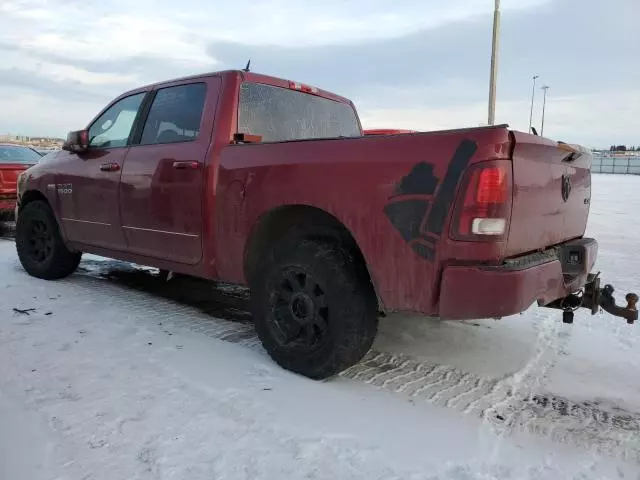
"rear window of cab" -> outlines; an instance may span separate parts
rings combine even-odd
[[[298,140],[361,136],[360,126],[355,112],[351,105],[295,90],[256,83],[246,82],[241,84],[239,97],[238,132],[247,134],[260,135],[263,142],[280,142]]]

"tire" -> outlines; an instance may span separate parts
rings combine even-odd
[[[266,350],[275,362],[286,369],[313,379],[324,379],[335,375],[358,362],[370,349],[377,333],[377,307],[368,276],[364,275],[351,254],[336,242],[302,238],[281,242],[261,264],[251,282],[251,308],[257,334]]]
[[[77,269],[82,255],[80,252],[71,252],[66,246],[61,236],[57,222],[49,205],[42,201],[34,201],[25,205],[18,216],[16,227],[16,247],[19,259],[26,272],[32,276],[43,279],[52,280],[67,277]]]

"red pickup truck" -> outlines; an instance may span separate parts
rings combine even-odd
[[[583,237],[589,211],[591,155],[586,149],[511,130],[505,125],[404,135],[364,135],[354,105],[343,97],[303,84],[243,71],[226,71],[169,81],[132,90],[113,100],[84,130],[69,133],[63,152],[26,172],[19,178],[16,238],[18,256],[27,273],[43,279],[58,279],[75,271],[83,251],[203,278],[250,285],[255,328],[268,353],[283,367],[316,379],[331,376],[359,361],[373,344],[379,316],[395,312],[412,312],[449,319],[500,317],[520,313],[534,303],[560,309],[568,322],[577,308],[606,309],[631,321],[637,317],[632,296],[626,308],[616,306],[609,287],[599,288],[599,278],[589,273],[597,257],[597,241]]]

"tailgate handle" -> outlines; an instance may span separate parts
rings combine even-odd
[[[120,169],[120,165],[117,163],[108,163],[104,164],[101,164],[99,168],[100,168],[101,171],[113,172],[121,170]]]
[[[173,164],[173,168],[178,169],[198,169],[200,165],[200,163],[196,161],[174,161]]]
[[[582,152],[571,145],[563,142],[558,142],[557,147],[562,150],[570,153],[561,160],[564,162],[571,162],[577,159],[582,156]]]
[[[565,162],[572,162],[580,157],[582,155],[579,153],[570,153],[570,154],[563,158],[562,161]]]

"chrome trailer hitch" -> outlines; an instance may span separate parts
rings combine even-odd
[[[626,306],[617,305],[614,296],[613,298],[614,288],[612,285],[608,284],[601,288],[599,274],[589,274],[586,285],[583,290],[569,295],[561,299],[556,300],[544,306],[551,308],[559,309],[563,311],[563,323],[573,323],[574,316],[574,312],[580,308],[590,309],[593,316],[601,309],[614,316],[626,319],[628,324],[633,324],[638,318],[637,302],[639,298],[637,294],[633,293],[628,293],[625,297],[627,304]]]

